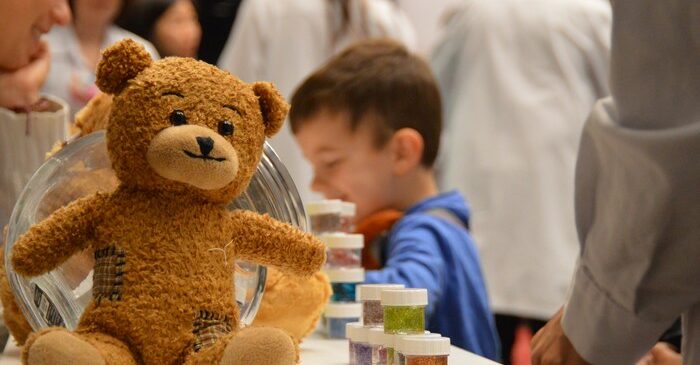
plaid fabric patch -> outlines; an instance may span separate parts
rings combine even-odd
[[[195,335],[194,350],[196,352],[211,346],[215,344],[219,339],[232,331],[232,327],[231,318],[226,315],[222,315],[204,310],[200,310],[197,315],[194,322],[193,334]]]
[[[103,299],[114,300],[121,300],[121,291],[123,283],[123,278],[125,262],[125,252],[115,247],[108,247],[94,252],[95,260],[93,279],[93,296],[98,305]]]

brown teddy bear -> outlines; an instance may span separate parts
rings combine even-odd
[[[291,338],[280,329],[252,327],[238,331],[238,314],[232,277],[236,258],[273,266],[301,275],[310,275],[319,270],[325,259],[324,244],[291,226],[249,211],[228,212],[224,206],[245,189],[261,157],[265,137],[273,135],[282,125],[288,106],[270,83],[248,84],[206,63],[184,58],[167,58],[154,63],[141,45],[127,39],[106,50],[98,67],[97,83],[102,91],[115,95],[107,129],[107,148],[120,185],[114,193],[97,193],[58,210],[24,234],[13,248],[11,260],[16,272],[29,276],[40,275],[57,267],[74,253],[91,246],[94,252],[93,301],[88,305],[74,333],[61,328],[50,328],[30,335],[23,349],[22,362],[29,365],[224,364],[259,365],[294,364],[299,354]]]

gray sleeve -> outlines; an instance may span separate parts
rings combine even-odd
[[[577,221],[582,247],[581,255],[562,322],[564,330],[578,351],[587,361],[597,364],[632,364],[647,351],[661,334],[681,313],[700,300],[700,265],[696,262],[700,254],[700,106],[700,55],[691,25],[700,20],[700,13],[693,0],[674,0],[662,2],[651,0],[619,0],[613,2],[614,12],[611,82],[612,98],[601,101],[595,107],[587,123],[582,137],[576,179],[576,199]]]

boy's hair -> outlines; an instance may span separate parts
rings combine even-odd
[[[382,147],[396,131],[402,128],[412,128],[420,134],[425,142],[421,162],[424,167],[432,167],[438,153],[442,120],[441,102],[438,87],[429,67],[424,60],[412,54],[402,44],[386,39],[361,42],[349,47],[307,78],[292,96],[290,114],[289,114],[292,131],[296,134],[307,119],[322,111],[339,112],[348,112],[351,130],[356,130],[361,120],[371,123],[375,134],[375,143]]]

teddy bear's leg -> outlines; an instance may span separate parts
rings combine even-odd
[[[250,327],[220,339],[216,344],[207,349],[190,355],[183,365],[209,365],[213,364],[228,365],[295,365],[298,361],[298,347],[289,335],[280,329],[263,327]]]
[[[63,328],[49,328],[33,334],[31,334],[25,345],[22,354],[22,364],[27,365],[138,365],[125,344],[107,335],[96,333],[73,333]]]

